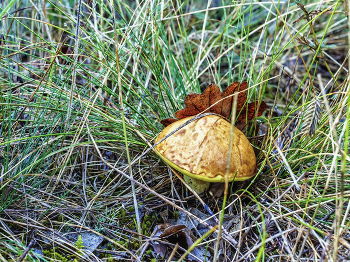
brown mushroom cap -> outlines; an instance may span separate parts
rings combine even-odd
[[[229,141],[231,124],[227,121],[219,116],[215,115],[209,115],[192,122],[179,130],[154,148],[167,163],[184,174],[199,180],[210,182],[224,182],[225,178],[228,155]],[[242,181],[250,178],[255,175],[256,163],[256,158],[253,149],[245,135],[238,129],[234,127],[233,140],[228,177],[228,180]],[[171,132],[193,117],[188,117],[175,122],[166,127],[157,137],[155,143],[159,141]]]

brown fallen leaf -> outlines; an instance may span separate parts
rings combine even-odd
[[[216,198],[220,197],[223,193],[225,189],[225,183],[213,183],[210,188],[209,192],[212,196]]]
[[[151,243],[154,245],[152,245],[154,252],[160,256],[162,258],[164,258],[167,252],[167,246],[166,244],[155,241]]]
[[[164,232],[160,235],[161,239],[163,237],[167,237],[174,234],[178,233],[183,229],[187,227],[184,225],[173,225],[175,226],[170,226],[164,230]]]
[[[169,118],[161,120],[161,123],[165,126],[167,126],[177,121],[177,120],[196,115],[205,111],[205,113],[211,112],[222,116],[229,120],[232,109],[234,100],[233,93],[239,92],[237,102],[237,112],[238,116],[236,120],[236,125],[246,123],[256,117],[260,117],[267,107],[266,103],[262,101],[259,107],[258,101],[246,104],[247,96],[246,90],[247,86],[247,82],[234,82],[223,92],[221,92],[218,86],[214,84],[209,85],[202,94],[198,94],[192,93],[187,95],[185,99],[185,108],[180,110],[175,113],[176,118]]]
[[[165,243],[156,240],[158,239],[162,241],[167,241],[172,244],[176,245],[177,243],[181,248],[186,250],[194,244],[191,238],[188,233],[189,231],[185,225],[171,225],[167,223],[165,224],[161,224],[156,226],[152,234],[153,238],[152,245],[154,251],[160,256],[164,258],[167,253],[170,249],[168,251],[168,245]],[[177,253],[183,253],[180,248]]]
[[[155,253],[159,255],[160,257],[164,258],[166,254],[167,250],[167,245],[163,243],[156,241],[152,241],[152,247]],[[154,231],[153,229],[152,237],[156,239],[161,235],[163,231],[166,226],[165,224],[163,224],[155,226]]]

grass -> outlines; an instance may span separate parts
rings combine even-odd
[[[0,101],[0,261],[60,261],[62,256],[69,261],[112,261],[125,260],[156,261],[160,259],[149,240],[156,226],[171,221],[176,222],[179,215],[186,213],[194,219],[210,226],[211,210],[219,222],[222,205],[224,208],[223,225],[234,241],[224,234],[207,234],[197,228],[191,231],[197,249],[203,251],[201,261],[234,261],[343,261],[350,258],[350,224],[349,144],[349,38],[348,1],[233,2],[229,1],[77,1],[5,1],[1,8],[0,65],[1,92]],[[162,130],[161,119],[174,116],[175,112],[183,107],[186,95],[192,92],[201,93],[209,83],[217,83],[222,91],[233,81],[247,81],[249,101],[266,100],[269,111],[252,122],[245,132],[256,151],[259,172],[252,180],[228,184],[228,198],[212,197],[208,192],[196,197],[187,189],[181,177],[169,168],[149,149],[158,133]],[[78,249],[68,234],[90,232],[104,238],[96,250]],[[175,247],[179,251],[170,255],[175,243],[168,245],[167,257],[177,261],[187,248]]]

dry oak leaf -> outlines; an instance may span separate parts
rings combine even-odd
[[[216,84],[209,85],[202,94],[191,93],[186,96],[185,101],[186,108],[180,110],[175,113],[176,118],[169,118],[161,120],[161,122],[165,127],[179,120],[187,117],[196,115],[202,112],[208,113],[211,112],[222,116],[229,119],[232,110],[234,99],[233,93],[239,92],[237,102],[237,113],[239,114],[236,120],[236,124],[247,123],[255,117],[260,117],[267,107],[266,103],[263,100],[258,108],[259,101],[257,101],[246,104],[247,96],[246,90],[247,86],[247,82],[234,82],[223,92],[221,92]]]
[[[186,250],[194,244],[189,234],[190,230],[184,225],[171,225],[166,223],[162,224],[156,226],[151,236],[153,239],[152,244],[153,250],[163,258],[164,258],[167,253],[167,251],[172,250],[167,248],[168,245],[166,243],[156,241],[159,239],[166,240],[170,243],[174,244],[178,243],[180,247]],[[179,253],[183,253],[181,250]]]

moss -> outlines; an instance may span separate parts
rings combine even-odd
[[[79,251],[77,252],[81,255],[83,254],[82,249],[84,248],[82,238],[80,234],[77,241],[75,244],[75,245]]]
[[[119,240],[115,242],[117,242],[117,243],[123,246],[126,246],[126,241]]]
[[[135,229],[137,224],[136,221],[136,216],[134,213],[134,215],[125,219],[124,224],[126,224],[126,227],[131,230]]]
[[[108,262],[112,262],[113,260],[113,258],[112,254],[105,254],[105,259],[106,257]]]
[[[128,248],[128,241],[124,240],[119,240],[115,242],[117,242],[117,243],[126,248]],[[120,250],[124,251],[125,250],[120,247],[116,245],[115,244],[115,248],[116,250]]]
[[[139,249],[140,246],[138,241],[134,241],[132,242],[131,243],[131,247],[135,250]]]
[[[143,234],[146,234],[150,231],[151,223],[150,221],[144,221],[142,224],[142,230]]]
[[[155,196],[151,193],[150,193],[146,196],[146,200],[149,200]]]
[[[178,211],[174,211],[173,216],[175,217],[173,218],[177,220],[179,216],[179,215]]]
[[[130,240],[126,240],[120,239],[122,240],[115,240],[115,242],[116,242],[122,246],[128,249],[129,249],[129,243],[130,243],[130,248],[136,250],[140,248],[140,245],[138,241],[136,240],[129,242],[129,241]],[[117,245],[113,245],[110,243],[107,244],[107,249],[110,250],[114,249],[112,248],[113,246],[115,250],[120,250],[125,251],[121,247]]]
[[[142,232],[145,235],[150,235],[151,231],[152,231],[151,229],[152,225],[156,218],[156,216],[155,214],[151,215],[147,215],[149,214],[145,215],[141,224]]]
[[[94,192],[92,188],[89,186],[87,186],[86,189],[87,194],[92,198],[96,196],[95,195],[93,192]]]
[[[58,253],[55,249],[56,248],[53,248],[49,250],[43,250],[43,254],[48,257],[59,261],[66,262],[71,261],[69,260],[71,256],[65,257]]]
[[[124,221],[126,216],[126,212],[124,208],[122,208],[120,212],[122,222],[123,221]]]

